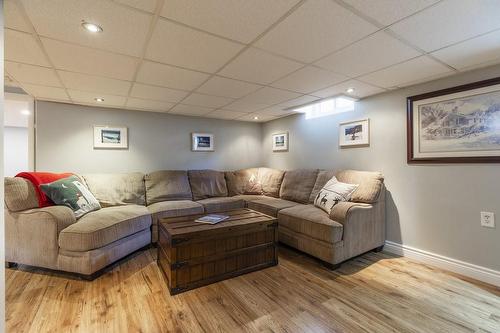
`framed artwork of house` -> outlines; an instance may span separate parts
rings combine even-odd
[[[407,157],[408,163],[500,163],[500,78],[496,78],[406,98],[407,100]]]

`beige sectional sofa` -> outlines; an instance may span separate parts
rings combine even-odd
[[[157,171],[145,175],[141,173],[117,174],[86,174],[79,176],[101,204],[102,209],[87,214],[77,220],[71,210],[63,205],[39,208],[35,190],[30,182],[22,178],[5,178],[6,261],[64,271],[90,276],[126,255],[157,241],[158,221],[162,218],[215,212],[246,207],[278,217],[279,241],[318,258],[331,268],[352,257],[383,246],[385,238],[385,193],[382,176],[379,172],[307,170],[296,170],[284,171],[267,168],[251,168],[242,170],[225,172],[210,170],[173,171],[169,170]],[[350,201],[337,204],[329,215],[313,205],[314,198],[327,181],[335,175],[342,182],[359,184]]]

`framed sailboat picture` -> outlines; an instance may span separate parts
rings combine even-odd
[[[496,78],[415,96],[407,97],[407,163],[500,163],[500,78]]]

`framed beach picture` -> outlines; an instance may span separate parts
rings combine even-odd
[[[284,132],[284,133],[273,134],[272,136],[273,144],[272,142],[273,151],[288,151],[288,132]]]
[[[359,120],[341,123],[339,125],[339,145],[343,148],[350,147],[369,146],[370,140],[369,119],[363,119]]]
[[[500,78],[496,78],[406,98],[407,100],[407,163],[500,163]]]
[[[214,151],[214,136],[213,134],[203,133],[192,133],[192,151]]]
[[[127,127],[117,127],[97,125],[93,127],[94,135],[94,149],[128,149],[128,131]]]

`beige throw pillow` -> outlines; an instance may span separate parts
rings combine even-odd
[[[320,208],[329,214],[334,206],[341,201],[349,201],[353,193],[359,185],[355,184],[350,184],[339,182],[336,177],[332,177],[317,194],[314,200],[314,205]]]

